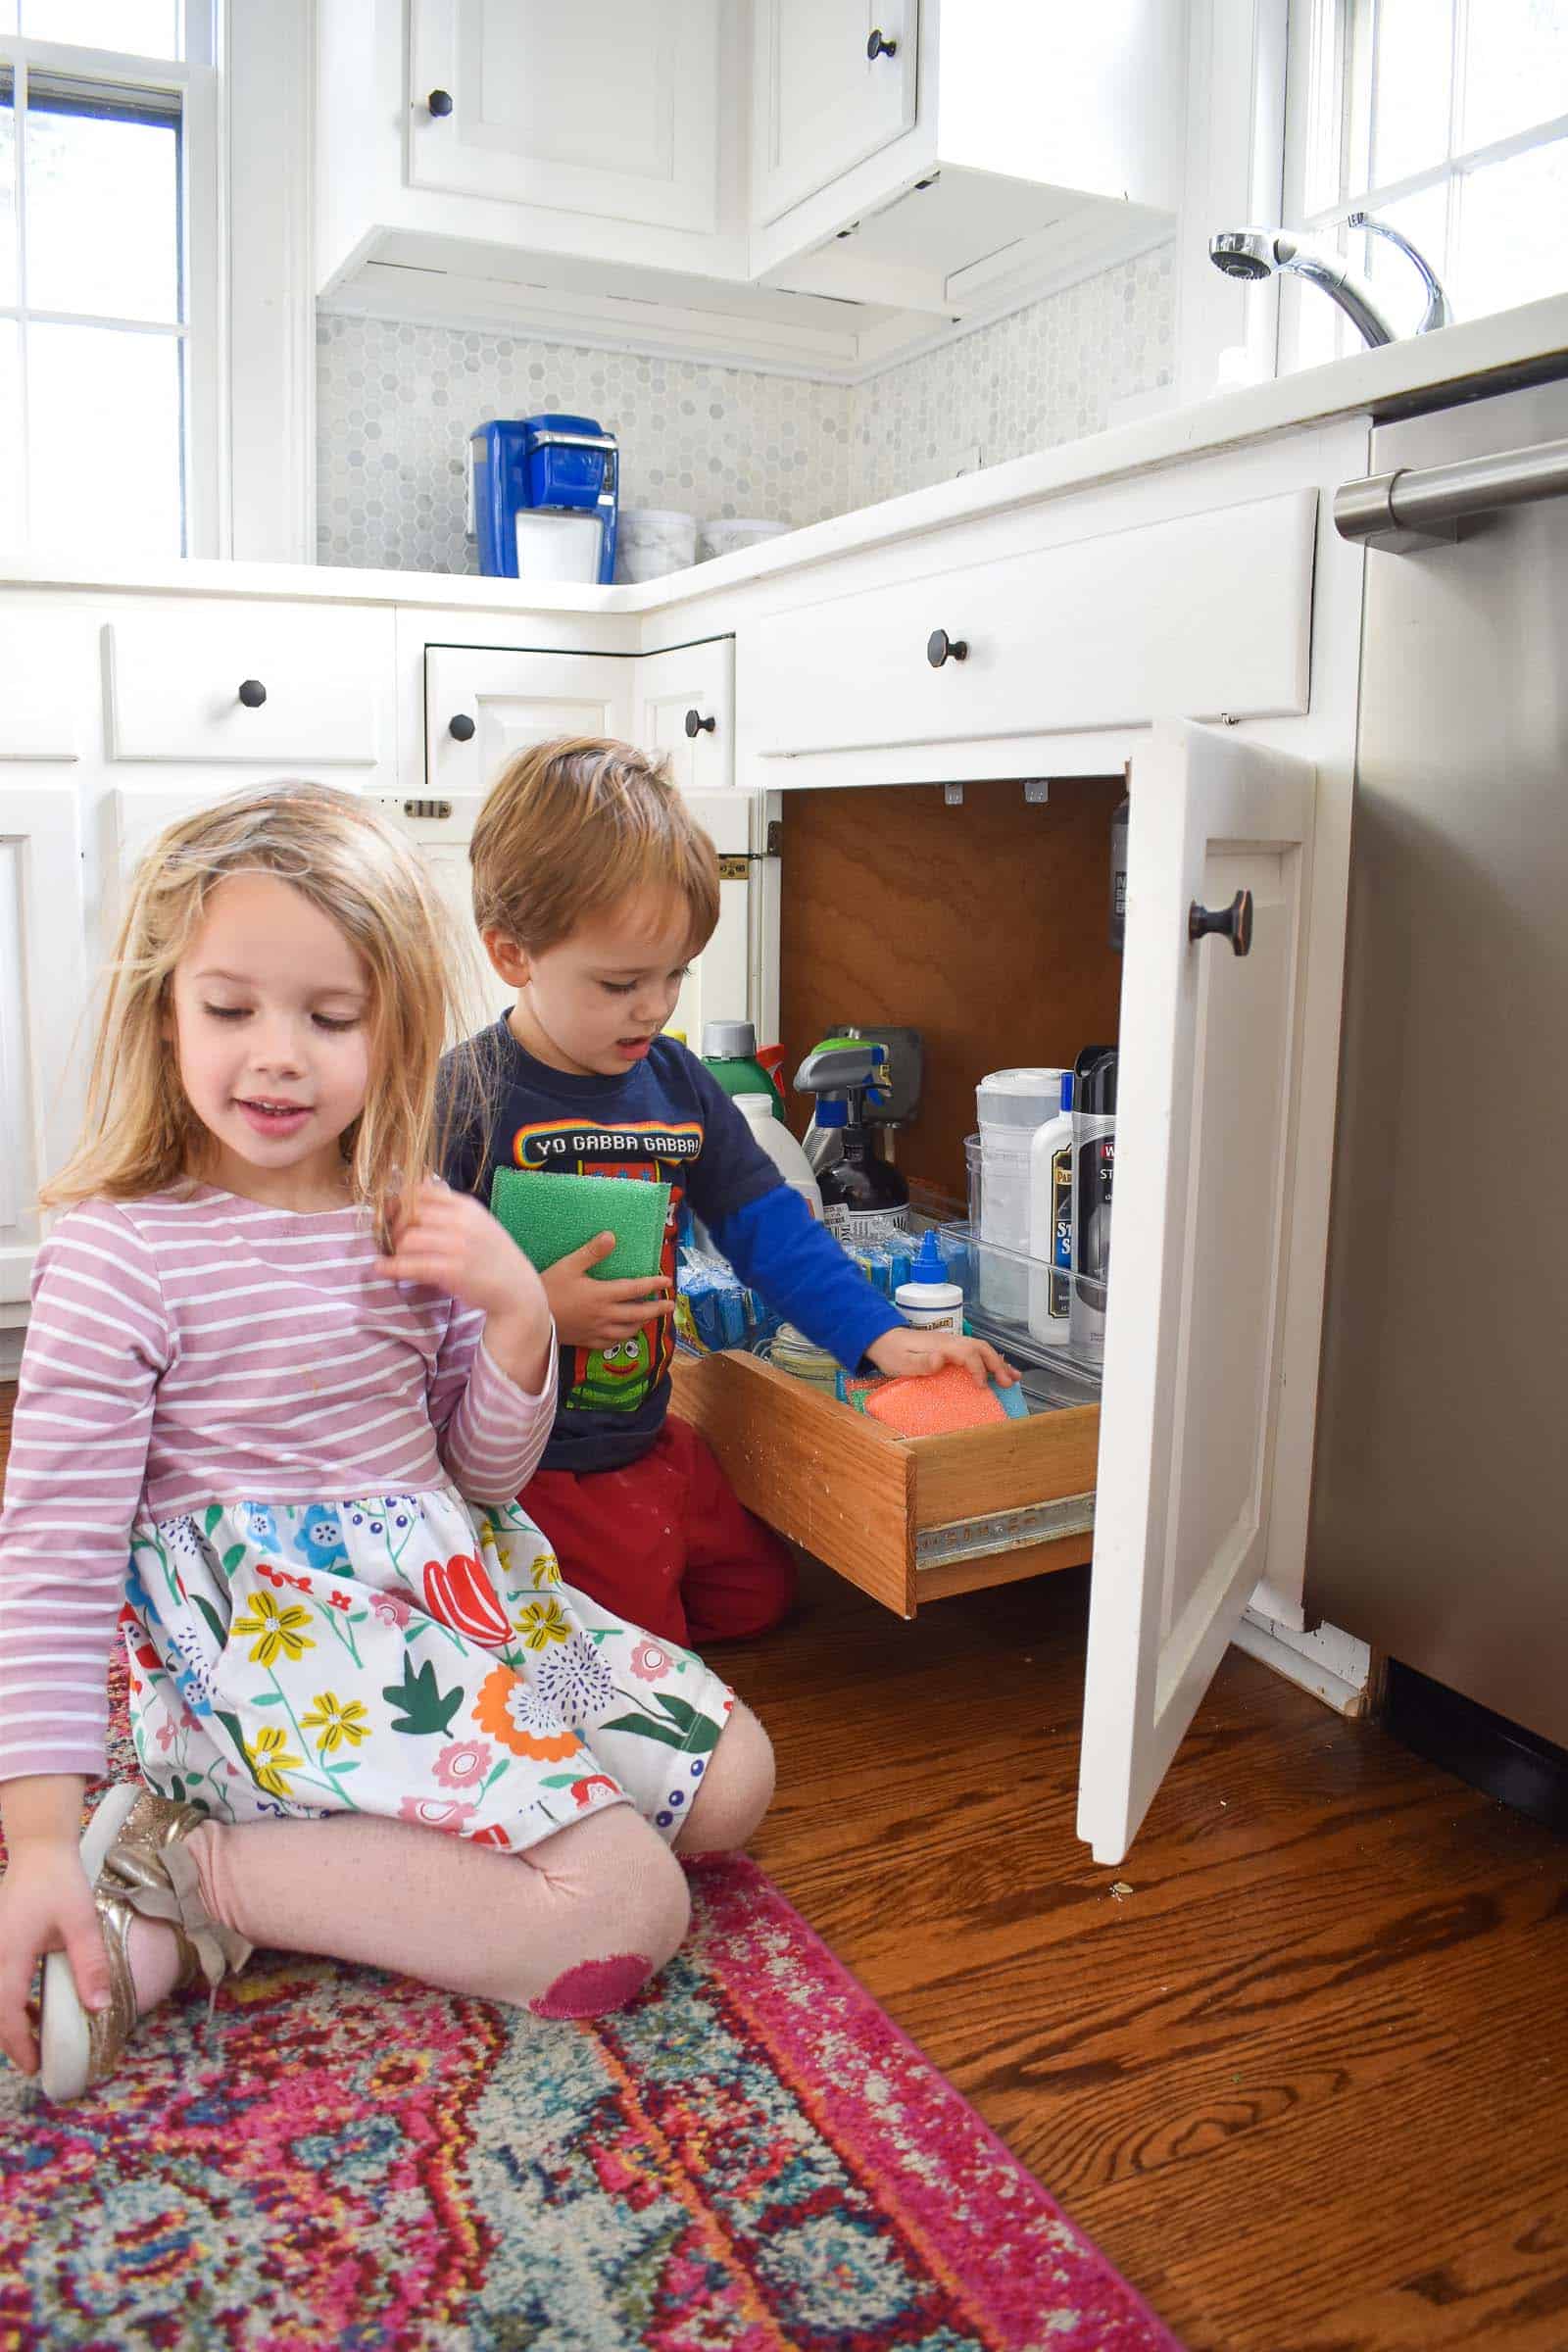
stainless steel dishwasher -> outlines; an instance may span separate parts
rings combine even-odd
[[[1307,1592],[1309,1606],[1426,1675],[1549,1740],[1568,1745],[1568,383],[1555,381],[1380,428],[1373,437],[1374,481],[1341,491],[1335,519],[1368,549],[1342,1080]],[[1454,535],[1390,548],[1381,528],[1434,520]]]

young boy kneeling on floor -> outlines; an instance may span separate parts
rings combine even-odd
[[[662,1035],[690,962],[710,939],[720,907],[716,853],[661,764],[615,740],[563,739],[524,751],[506,767],[484,803],[469,845],[475,919],[491,963],[515,997],[494,1026],[447,1060],[446,1179],[488,1204],[497,1166],[668,1182],[672,1198],[660,1279],[599,1280],[591,1271],[614,1247],[607,1232],[543,1274],[562,1351],[559,1411],[526,1502],[571,1582],[666,1642],[686,1645],[754,1635],[779,1622],[793,1597],[794,1564],[784,1544],[740,1504],[704,1441],[669,1412],[676,1217],[683,1197],[745,1283],[847,1368],[907,1375],[958,1361],[978,1380],[1014,1377],[985,1342],[907,1328],[786,1184],[711,1073],[683,1044]]]

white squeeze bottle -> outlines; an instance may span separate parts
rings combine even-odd
[[[802,1146],[773,1110],[777,1098],[770,1087],[768,1094],[743,1094],[732,1097],[736,1108],[746,1117],[758,1144],[776,1162],[787,1185],[802,1196],[814,1219],[822,1219],[822,1197],[813,1171]]]
[[[1061,1073],[1059,1114],[1037,1129],[1031,1141],[1029,1256],[1036,1262],[1030,1269],[1028,1320],[1031,1335],[1049,1344],[1065,1346],[1068,1342],[1073,1226],[1073,1164],[1072,1071]]]

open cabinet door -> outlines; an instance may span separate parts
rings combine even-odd
[[[707,1021],[752,1019],[758,1030],[759,1043],[770,1042],[762,960],[769,954],[776,964],[776,939],[769,950],[760,920],[763,896],[760,881],[763,794],[758,792],[724,789],[683,795],[691,814],[712,839],[720,860],[720,908],[717,926],[703,953],[692,961],[667,1027],[683,1033],[693,1054],[702,1052],[702,1028]]]
[[[1133,761],[1111,1252],[1078,1820],[1079,1833],[1102,1864],[1121,1860],[1204,1692],[1260,1572],[1266,1545],[1292,1165],[1291,1126],[1315,772],[1309,764],[1208,728],[1167,721]],[[1251,946],[1240,956],[1225,935],[1190,938],[1190,907],[1223,909],[1241,890],[1252,894]]]

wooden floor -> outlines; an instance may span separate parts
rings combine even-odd
[[[1073,1833],[1087,1571],[937,1603],[907,1626],[813,1566],[793,1622],[762,1642],[720,1651],[719,1661],[773,1732],[780,1792],[754,1849],[777,1885],[1196,2352],[1568,2352],[1568,1844],[1415,1758],[1376,1728],[1348,1724],[1239,1653],[1230,1653],[1130,1856],[1114,1870],[1096,1866]],[[0,1388],[0,1469],[11,1395]]]
[[[813,1567],[797,1619],[767,1640],[717,1656],[773,1732],[780,1793],[753,1850],[821,1935],[1196,2352],[1441,2352],[1458,2346],[1556,2352],[1568,2349],[1568,1844],[1416,1758],[1374,1726],[1350,1724],[1232,1650],[1129,1857],[1115,1869],[1099,1868],[1073,1835],[1088,1571],[937,1603],[907,1626]]]

